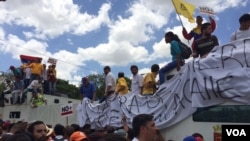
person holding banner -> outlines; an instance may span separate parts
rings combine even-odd
[[[83,77],[82,79],[82,83],[80,87],[80,96],[81,104],[84,97],[85,99],[85,97],[91,100],[91,104],[92,103],[95,101],[96,95],[96,88],[94,84],[90,82],[89,81],[87,77]]]
[[[117,94],[124,95],[128,93],[128,87],[126,79],[124,77],[124,73],[123,72],[119,72],[118,75],[118,80],[116,85],[115,94]]]
[[[250,37],[250,14],[246,13],[247,14],[243,14],[239,19],[240,26],[238,30],[234,32],[231,36],[231,42],[236,40],[245,38]]]
[[[151,67],[151,73],[147,73],[145,77],[144,76],[143,84],[143,88],[142,95],[146,96],[149,95],[153,95],[156,91],[157,87],[156,89],[156,85],[159,83],[155,81],[155,79],[159,72],[159,65],[157,64],[153,64]]]
[[[143,82],[143,76],[139,74],[138,73],[138,66],[134,65],[131,65],[130,69],[132,74],[133,74],[133,77],[131,83],[131,93],[138,94],[142,95],[140,94],[142,94]]]
[[[194,41],[195,41],[200,38],[201,38],[202,34],[201,27],[203,20],[204,19],[200,16],[197,16],[196,18],[196,22],[197,26],[194,28],[188,33],[185,27],[183,25],[183,29],[182,33],[184,38],[188,40],[191,40],[193,37],[192,50],[194,47]],[[215,30],[216,26],[216,24],[213,18],[211,17],[209,17],[212,30],[212,32]]]
[[[105,91],[104,95],[100,101],[98,102],[101,103],[104,101],[110,96],[115,93],[116,81],[116,79],[114,75],[111,71],[111,70],[110,66],[105,66],[103,70],[104,70],[105,78]]]

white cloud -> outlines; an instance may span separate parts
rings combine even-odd
[[[1,51],[11,54],[13,58],[18,59],[20,54],[33,54],[33,56],[34,56],[42,57],[50,55],[50,53],[46,52],[46,48],[48,47],[47,43],[43,42],[40,42],[36,40],[32,39],[28,41],[25,41],[21,39],[15,35],[9,34],[6,39],[6,41],[2,44],[4,45],[0,47]]]
[[[127,12],[131,15],[127,18],[124,18],[120,16],[119,15],[119,20],[114,23],[111,27],[109,39],[111,41],[127,41],[135,45],[149,41],[153,36],[154,34],[153,30],[154,31],[161,28],[165,23],[166,25],[166,19],[164,15],[160,15],[149,9],[142,4],[144,3],[133,3]]]
[[[0,40],[4,40],[5,36],[5,32],[0,26]]]
[[[27,0],[25,1],[7,1],[3,7],[6,9],[0,11],[4,13],[1,21],[8,24],[15,24],[21,26],[34,28],[32,32],[33,33],[25,34],[30,36],[32,35],[37,38],[45,39],[47,37],[54,38],[65,33],[72,33],[78,35],[82,35],[97,29],[103,24],[107,24],[110,22],[109,19],[108,12],[111,8],[110,3],[103,4],[98,13],[98,16],[92,15],[86,13],[80,13],[79,6],[73,4],[73,1],[69,0],[52,1],[48,0],[41,1],[41,0],[37,1]]]
[[[101,44],[96,47],[97,48],[90,47],[86,49],[80,48],[79,47],[78,52],[82,57],[83,55],[86,60],[94,60],[98,62],[102,65],[115,65],[122,66],[126,65],[131,62],[141,62],[147,57],[148,53],[148,51],[143,47],[139,47],[141,46],[135,47],[133,46],[127,42],[111,42],[107,44]]]

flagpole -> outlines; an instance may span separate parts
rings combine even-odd
[[[177,13],[177,10],[175,5],[173,1],[175,0],[172,0],[172,4],[173,4],[177,15],[178,15],[180,22],[183,28],[185,28],[182,21],[180,17],[180,14]],[[187,40],[188,42],[189,44],[189,40]]]
[[[178,15],[180,22],[182,26],[183,27],[184,27],[183,23],[180,17],[180,14],[177,13],[176,7],[173,1],[175,0],[172,0],[172,3],[175,9],[177,15]]]

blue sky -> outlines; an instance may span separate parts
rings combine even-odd
[[[0,3],[0,71],[7,71],[9,66],[13,65],[17,66],[21,65],[19,55],[25,55],[38,56],[43,58],[43,63],[47,63],[48,58],[51,57],[58,59],[57,70],[58,78],[68,80],[72,83],[77,84],[80,82],[82,76],[86,76],[90,74],[103,73],[103,66],[110,65],[115,76],[120,71],[124,71],[126,76],[130,77],[130,65],[135,64],[139,66],[141,73],[149,72],[150,65],[156,63],[161,66],[167,63],[170,59],[169,45],[165,44],[163,36],[168,31],[173,31],[181,38],[183,42],[188,43],[183,37],[181,33],[182,27],[173,7],[171,0],[110,0],[106,1],[94,0],[62,0],[58,1],[44,0],[27,0],[23,1],[13,0],[9,0]],[[212,8],[216,14],[212,17],[216,20],[217,27],[214,33],[219,39],[220,44],[224,44],[228,42],[231,34],[239,27],[238,19],[244,13],[249,13],[250,1],[246,0],[211,0],[207,1],[195,0],[184,0],[193,4],[197,7],[194,17],[201,14],[206,22],[209,16],[199,13],[199,7],[204,6]],[[181,19],[189,32],[195,25],[188,22],[182,15]]]

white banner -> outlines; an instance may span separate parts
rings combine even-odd
[[[47,62],[53,64],[51,65],[56,65],[57,61],[57,59],[49,57]]]
[[[207,7],[203,6],[205,7],[199,7],[200,11],[200,13],[202,13],[210,15],[215,15],[215,14],[212,8]]]
[[[222,46],[218,46],[213,49],[206,58],[199,59],[201,58],[194,59],[183,66],[180,72],[171,79],[160,86],[156,93],[151,96],[143,96],[136,94],[130,93],[124,96],[113,97],[103,103],[94,105],[87,99],[84,99],[82,105],[78,107],[78,119],[81,126],[87,123],[91,124],[92,128],[99,127],[105,127],[106,125],[110,125],[119,127],[122,126],[121,121],[122,115],[125,114],[128,119],[129,126],[131,126],[132,119],[135,115],[143,113],[153,114],[156,122],[156,126],[160,129],[165,128],[177,123],[193,114],[196,110],[197,107],[203,107],[221,104],[227,101],[233,101],[249,105],[250,103],[250,78],[250,39],[246,39],[244,40],[240,40]]]

